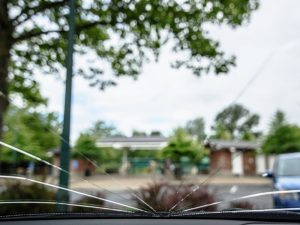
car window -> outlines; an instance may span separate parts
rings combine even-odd
[[[281,176],[299,176],[300,166],[300,158],[294,157],[296,158],[288,158],[279,160],[278,167],[278,175]]]
[[[190,216],[194,213],[250,212],[277,213],[287,212],[295,215],[300,209],[300,158],[295,154],[300,152],[300,62],[300,1],[296,0],[188,0],[0,0],[0,217],[5,218],[9,215],[75,215],[99,213],[105,216],[117,215],[136,216]]]

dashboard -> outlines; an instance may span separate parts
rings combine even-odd
[[[158,213],[150,215],[149,214],[129,213],[118,213],[114,212],[108,213],[55,213],[33,214],[19,214],[4,216],[0,216],[0,225],[154,225],[152,224],[159,225],[246,225],[250,224],[263,225],[267,224],[269,225],[288,224],[286,225],[298,224],[300,225],[300,212],[292,212],[288,211],[272,212],[263,211],[257,212],[249,211],[245,212],[239,211],[222,211],[220,212],[195,212],[174,214],[172,215],[168,213]]]
[[[244,225],[249,224],[264,225],[268,224],[269,225],[287,224],[288,225],[296,224],[300,224],[300,222],[296,222],[294,223],[290,222],[284,223],[286,222],[271,222],[259,221],[237,220],[224,220],[192,219],[140,219],[136,218],[132,219],[123,219],[119,218],[117,219],[70,219],[48,220],[38,220],[8,221],[4,221],[0,222],[0,224],[11,225],[154,225],[152,224],[159,225],[200,225],[198,224],[205,225]]]

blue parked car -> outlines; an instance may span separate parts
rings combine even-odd
[[[300,153],[290,153],[284,154],[278,156],[275,162],[272,174],[269,172],[265,175],[272,178],[274,190],[300,190]],[[279,194],[273,195],[274,208],[296,208],[300,207],[300,192],[298,193],[289,193]]]

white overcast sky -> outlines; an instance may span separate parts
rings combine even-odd
[[[254,112],[258,113],[261,117],[260,129],[266,129],[270,119],[275,110],[280,109],[285,111],[290,122],[300,124],[300,9],[300,0],[263,0],[258,11],[254,12],[249,25],[235,29],[215,27],[211,29],[211,35],[220,41],[223,49],[229,54],[235,54],[237,58],[237,66],[231,70],[229,74],[224,76],[207,76],[197,77],[193,75],[191,71],[183,69],[177,70],[170,68],[170,59],[175,56],[168,48],[163,49],[159,62],[145,65],[142,73],[137,81],[127,78],[123,78],[118,81],[118,86],[110,88],[103,92],[89,87],[88,83],[80,78],[74,79],[72,117],[72,140],[73,142],[80,132],[88,128],[97,120],[103,120],[113,124],[125,134],[130,135],[133,129],[145,131],[159,130],[168,135],[176,127],[184,124],[188,120],[198,117],[205,117],[208,130],[217,112],[231,103],[240,91],[259,69],[262,64],[265,64],[260,74],[238,101]],[[64,91],[62,82],[49,76],[40,76],[42,94],[49,98],[48,110],[62,114],[63,106]],[[267,64],[263,63],[273,52],[272,57]]]

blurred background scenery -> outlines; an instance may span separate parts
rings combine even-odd
[[[193,0],[189,1],[173,0],[166,1],[148,0],[121,1],[117,0],[0,0],[0,201],[34,200],[88,204],[125,209],[122,205],[116,205],[110,201],[129,205],[135,208],[160,211],[173,211],[187,209],[224,200],[224,204],[210,205],[198,209],[212,211],[232,208],[261,209],[279,207],[286,198],[295,200],[300,206],[300,195],[287,196],[279,195],[279,200],[269,195],[243,200],[229,201],[243,196],[276,190],[287,190],[286,186],[280,186],[275,178],[276,165],[284,171],[288,166],[297,179],[289,182],[294,185],[291,189],[300,189],[300,161],[280,167],[275,162],[280,154],[300,152],[300,66],[299,62],[300,46],[300,2],[296,0],[257,1],[253,0]],[[81,211],[92,211],[72,206],[63,209],[55,204],[36,205],[8,204],[0,208],[0,214],[15,212],[46,212],[58,210]],[[67,192],[38,182],[59,186],[86,193],[94,197],[82,196],[75,192]],[[265,173],[274,180],[261,176]]]

